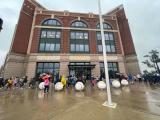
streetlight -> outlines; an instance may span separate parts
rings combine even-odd
[[[102,40],[103,53],[104,61],[105,75],[106,82],[107,86],[107,93],[108,101],[104,102],[103,105],[104,106],[111,107],[112,108],[116,108],[116,106],[117,104],[112,102],[111,94],[110,85],[108,71],[107,57],[106,54],[105,39],[104,34],[103,23],[101,9],[101,5],[100,0],[98,0],[99,15],[100,23],[101,34]]]
[[[0,30],[1,32],[2,28],[3,21],[0,17]]]

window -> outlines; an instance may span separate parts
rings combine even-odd
[[[40,41],[39,48],[39,52],[60,52],[60,48],[61,36],[61,31],[60,29],[56,29],[50,28],[46,29],[42,28],[41,30]],[[60,22],[54,19],[48,19],[50,20],[46,20],[42,25],[55,26],[61,26]]]
[[[41,38],[61,38],[61,31],[60,30],[48,29],[42,29],[41,32]]]
[[[46,38],[46,31],[43,30],[41,33],[41,38]]]
[[[49,73],[55,75],[58,73],[59,73],[60,65],[59,63],[50,63],[40,62],[42,63],[37,63],[37,72],[38,74],[45,73]]]
[[[47,38],[55,38],[55,31],[46,31],[47,33]]]
[[[76,51],[79,51],[80,53],[80,45],[78,43],[76,46]]]
[[[45,26],[47,25],[48,26],[61,26],[60,22],[58,20],[52,19],[48,19],[46,20],[41,24]]]
[[[69,45],[71,46],[71,51],[75,51],[75,44],[74,44]]]
[[[114,40],[113,33],[109,33],[108,36],[109,34],[108,38],[110,39],[107,40]]]
[[[40,51],[44,51],[45,47],[45,43],[40,43],[40,49],[39,47]]]
[[[85,52],[89,52],[89,45],[88,45],[83,46],[85,47]]]
[[[84,33],[84,39],[88,40],[86,39],[88,39],[88,34],[86,33]]]
[[[108,68],[109,74],[109,78],[116,78],[116,74],[119,70],[118,69],[118,63],[116,62],[108,62]],[[104,74],[104,64],[102,61],[100,64],[100,73],[101,75]]]
[[[78,46],[80,46],[80,51],[84,51],[84,45],[82,44]]]
[[[55,44],[55,51],[59,51],[60,49],[60,44]]]
[[[71,39],[76,39],[76,33],[75,32],[71,32]]]
[[[70,33],[70,52],[73,53],[89,53],[89,38],[88,31],[84,30],[72,30]],[[83,28],[87,28],[87,26],[84,22],[78,21],[74,22],[71,24],[71,27]]]
[[[103,51],[102,45],[98,45],[98,50],[99,52],[103,52],[102,49]]]
[[[105,42],[106,48],[106,52],[109,53],[116,53],[115,41],[114,37],[114,33],[110,32],[104,32]],[[101,33],[99,32],[96,33],[97,35],[96,34],[97,38],[97,46],[98,50],[97,48],[98,51],[96,52],[102,53],[103,49],[102,46],[102,40]],[[112,29],[112,28],[109,24],[105,23],[102,25],[104,25],[104,29]],[[100,24],[98,24],[97,27],[98,30],[100,28]]]
[[[53,51],[54,51],[55,47],[55,44],[51,44],[50,46],[50,50]]]
[[[109,34],[104,34],[105,40],[109,40]]]
[[[70,51],[73,52],[79,53],[77,52],[84,53],[88,53],[89,51],[89,43],[88,36],[88,32],[84,31],[71,31],[70,36]]]
[[[84,22],[80,21],[75,21],[77,22],[73,22],[71,25],[71,27],[83,28],[87,28],[87,26]]]
[[[101,34],[97,34],[97,40],[101,40],[102,39]]]
[[[59,31],[57,31],[55,37],[56,38],[61,38],[61,32]]]
[[[111,25],[107,24],[108,23],[103,23],[103,28],[106,29],[112,29]],[[100,29],[100,22],[97,26],[97,29]]]
[[[45,50],[46,51],[50,51],[50,46],[51,44],[50,43],[46,43]]]

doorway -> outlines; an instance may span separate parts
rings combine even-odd
[[[76,63],[71,63],[68,65],[69,69],[69,75],[76,76],[78,78],[82,76],[83,76],[88,80],[90,80],[92,74],[92,70],[95,66],[96,65],[92,65],[88,62],[81,63],[83,62],[80,63],[78,62]]]

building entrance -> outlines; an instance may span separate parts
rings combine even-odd
[[[72,75],[77,77],[78,78],[82,76],[84,76],[88,81],[90,78],[92,73],[92,69],[96,66],[92,64],[89,63],[89,62],[86,62],[82,63],[71,63],[68,65],[69,69],[69,75]]]

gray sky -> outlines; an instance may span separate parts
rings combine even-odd
[[[160,0],[139,0],[141,1],[133,0],[101,0],[102,2],[102,12],[105,13],[112,9],[121,4],[123,4],[125,9],[126,14],[129,21],[131,31],[135,46],[140,64],[142,70],[146,67],[140,63],[143,61],[143,55],[145,54],[152,49],[156,49],[160,52],[160,42],[158,42],[158,39],[160,39],[160,16],[159,12],[160,4]],[[0,10],[0,16],[4,21],[3,29],[0,34],[0,65],[2,65],[5,56],[9,49],[13,35],[13,34],[16,22],[17,23],[19,15],[23,0],[0,0],[1,1]],[[97,5],[97,0],[36,0],[45,7],[52,10],[61,10],[59,11],[68,10],[74,12],[87,12],[85,13],[92,12],[97,13],[98,10]]]

